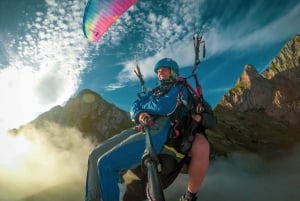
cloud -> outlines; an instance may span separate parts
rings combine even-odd
[[[300,3],[298,3],[285,15],[278,18],[275,18],[275,20],[264,26],[260,29],[256,30],[242,39],[241,43],[238,44],[238,48],[252,47],[256,46],[264,46],[270,44],[279,42],[287,38],[291,38],[296,34],[300,33],[300,27],[298,22],[299,21],[295,20],[300,18]]]
[[[6,200],[16,200],[39,192],[45,189],[62,184],[76,182],[84,183],[87,167],[87,160],[89,152],[94,146],[88,138],[83,138],[81,133],[77,129],[69,127],[62,127],[54,123],[46,122],[42,130],[31,125],[22,128],[16,136],[1,133],[0,138],[0,144],[1,148],[0,157],[0,198]]]
[[[261,158],[260,156],[253,154],[240,154],[236,153],[225,159],[219,159],[211,162],[208,173],[206,176],[198,195],[198,199],[203,200],[210,200],[221,201],[225,200],[240,201],[240,200],[247,201],[267,201],[265,200],[279,201],[286,200],[295,201],[299,200],[300,196],[299,190],[300,186],[299,181],[300,177],[299,170],[300,166],[299,155],[299,146],[291,151],[287,151],[282,154],[285,156],[279,156],[267,159]],[[187,175],[180,175],[170,187],[166,191],[166,198],[169,200],[174,200],[183,194],[186,188],[187,180]]]
[[[5,66],[0,72],[0,81],[1,91],[4,95],[2,97],[0,108],[2,112],[0,116],[0,131],[16,127],[31,120],[39,113],[49,109],[55,105],[62,104],[72,96],[81,82],[81,74],[88,65],[89,61],[89,53],[94,47],[89,45],[84,38],[81,28],[82,18],[85,2],[79,1],[65,1],[47,0],[45,6],[45,11],[41,9],[37,10],[33,14],[34,18],[24,18],[24,22],[19,24],[22,31],[15,34],[13,39],[9,41],[5,41],[5,47],[0,50],[5,49],[5,54],[9,65]]]
[[[248,50],[252,48],[263,47],[289,39],[300,31],[297,20],[300,16],[300,3],[293,1],[289,4],[280,5],[266,4],[266,2],[256,2],[259,4],[254,4],[246,5],[247,9],[242,13],[243,9],[238,7],[239,4],[233,4],[233,11],[238,10],[235,12],[235,20],[231,20],[227,14],[223,13],[222,20],[228,19],[228,23],[225,23],[220,20],[215,19],[208,30],[206,40],[209,45],[210,53],[212,54],[216,54],[224,52],[228,50],[233,51],[237,51]],[[225,6],[224,10],[226,10]]]
[[[117,89],[123,88],[124,86],[120,83],[112,83],[108,85],[103,88],[107,91],[113,91]]]

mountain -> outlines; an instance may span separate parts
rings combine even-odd
[[[245,65],[244,69],[233,88],[228,91],[214,109],[214,111],[219,121],[217,128],[210,132],[210,136],[213,146],[218,154],[224,154],[234,151],[248,151],[258,153],[264,155],[273,155],[290,148],[300,142],[300,92],[298,89],[300,85],[300,35],[296,35],[293,39],[288,42],[281,50],[279,54],[273,60],[265,71],[259,74],[253,65]]]
[[[30,179],[27,181],[21,178],[15,178],[19,180],[18,185],[22,186],[23,191],[16,190],[16,194],[8,191],[8,200],[29,201],[37,200],[41,201],[54,200],[69,201],[74,200],[82,200],[84,196],[84,183],[87,165],[88,154],[93,149],[95,145],[116,134],[125,129],[134,125],[130,118],[129,113],[120,109],[114,105],[106,101],[99,95],[93,91],[88,89],[84,89],[76,96],[68,100],[64,106],[56,106],[36,118],[27,124],[9,131],[9,133],[15,136],[26,136],[26,139],[30,140],[30,149],[33,151],[27,155],[22,168],[27,170],[26,175],[34,175],[35,179]],[[0,187],[7,187],[6,181],[0,181]]]
[[[84,137],[88,137],[93,138],[95,142],[100,142],[121,131],[130,126],[133,126],[133,123],[130,118],[128,113],[111,104],[106,101],[94,91],[88,89],[84,89],[75,97],[70,99],[64,106],[56,106],[44,113],[40,115],[34,120],[29,123],[29,125],[33,125],[40,129],[46,128],[46,124],[49,122],[53,122],[61,126],[66,127],[75,127],[82,133]],[[10,131],[16,134],[19,130],[15,129]],[[20,128],[27,127],[25,125]]]

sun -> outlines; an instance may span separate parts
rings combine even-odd
[[[1,146],[0,153],[0,168],[15,168],[21,163],[23,158],[27,155],[30,150],[30,143],[26,137],[24,136],[13,136],[6,134],[0,134],[0,148]]]

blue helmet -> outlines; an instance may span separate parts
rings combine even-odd
[[[164,58],[160,60],[155,64],[154,68],[154,72],[157,73],[158,69],[164,67],[169,67],[171,70],[172,71],[178,76],[179,74],[179,67],[176,61],[173,60],[169,58]]]

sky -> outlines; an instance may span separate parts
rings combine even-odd
[[[178,62],[182,76],[190,75],[194,61],[194,54],[192,36],[198,33],[203,33],[203,39],[206,45],[206,57],[201,59],[197,72],[203,91],[204,96],[212,106],[216,105],[227,90],[234,86],[237,79],[246,64],[254,65],[259,73],[267,68],[272,59],[277,55],[284,44],[300,32],[300,2],[296,0],[283,1],[279,0],[267,1],[252,0],[248,1],[230,0],[226,1],[196,0],[145,1],[140,0],[118,19],[116,23],[112,25],[97,43],[90,42],[84,37],[82,29],[82,22],[86,1],[76,0],[21,0],[2,0],[0,4],[0,89],[1,93],[0,106],[0,133],[27,123],[46,111],[57,105],[63,105],[83,89],[88,88],[98,93],[106,100],[122,109],[129,111],[131,103],[136,98],[136,94],[141,90],[139,82],[133,71],[137,62],[140,67],[146,83],[146,87],[150,88],[156,85],[156,78],[152,68],[159,59],[166,57],[172,58]]]
[[[49,121],[44,130],[29,126],[21,128],[22,136],[3,135],[8,129],[17,128],[57,105],[64,105],[70,98],[75,96],[83,89],[88,88],[95,91],[108,101],[124,110],[129,111],[131,103],[141,89],[139,82],[133,71],[137,62],[144,76],[146,87],[150,88],[156,85],[156,79],[153,69],[154,64],[163,57],[171,57],[178,62],[182,76],[190,75],[194,61],[192,37],[195,33],[202,33],[206,46],[206,57],[202,58],[197,73],[203,89],[204,96],[212,106],[216,105],[227,90],[233,87],[246,64],[253,64],[258,72],[262,72],[279,52],[283,45],[300,32],[300,2],[296,0],[283,1],[279,0],[268,1],[252,0],[247,1],[233,0],[222,1],[210,0],[171,0],[167,1],[155,0],[148,1],[140,0],[117,20],[97,43],[87,41],[82,32],[82,20],[87,0],[0,0],[0,7],[0,192],[0,199],[5,200],[14,200],[60,183],[77,179],[81,181],[85,179],[87,157],[94,144],[82,136],[80,132],[74,128],[63,128]],[[281,158],[271,162],[262,161],[258,156],[235,156],[231,159],[213,163],[203,187],[203,200],[247,200],[257,196],[257,200],[284,200],[288,195],[290,200],[297,200],[299,196],[299,148]],[[176,192],[185,189],[180,179]]]

